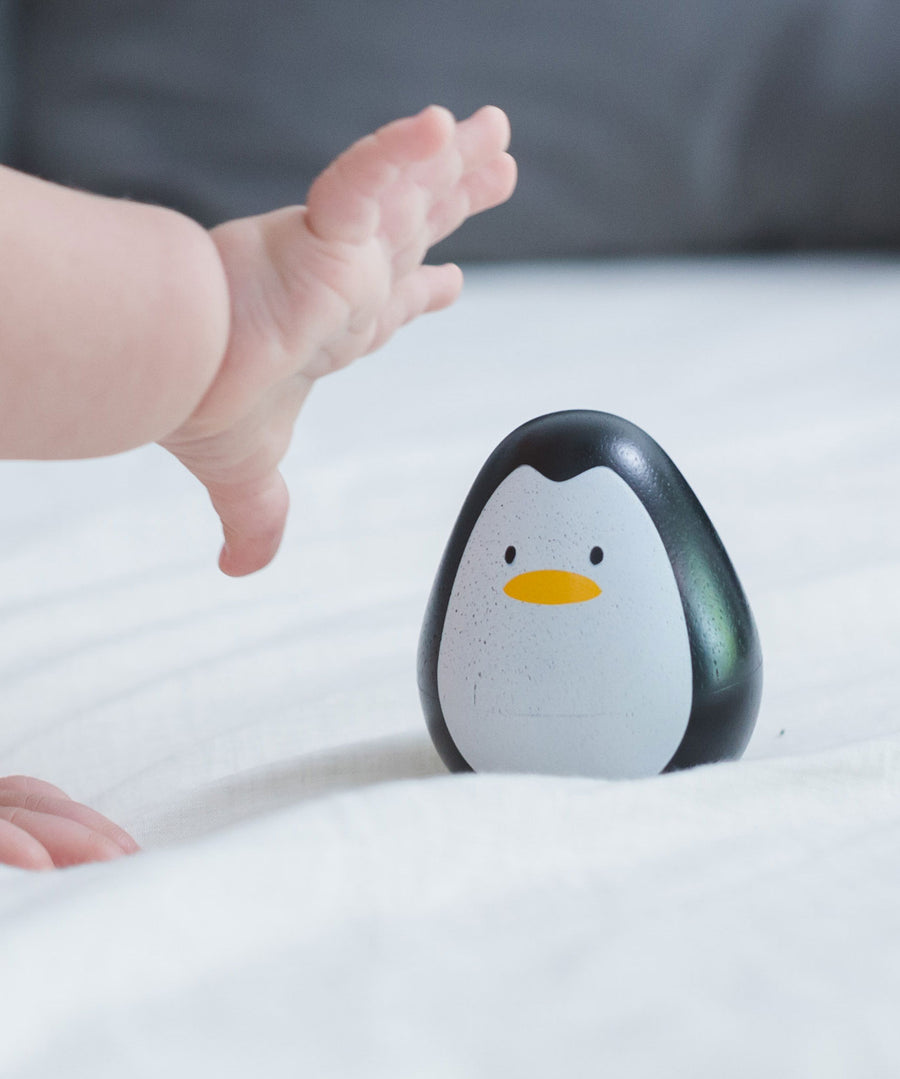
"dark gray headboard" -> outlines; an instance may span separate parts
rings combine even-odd
[[[19,165],[85,187],[173,204],[208,223],[303,200],[310,180],[335,152],[374,126],[436,99],[462,114],[489,100],[506,108],[512,118],[521,185],[510,205],[469,223],[443,250],[448,258],[495,258],[797,246],[900,245],[900,3],[896,0],[468,0],[442,4],[408,0],[44,0],[22,4]]]

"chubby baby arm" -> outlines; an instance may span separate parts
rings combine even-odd
[[[0,456],[7,458],[58,459],[108,455],[161,439],[192,413],[218,371],[227,344],[230,322],[228,285],[218,251],[209,233],[187,217],[163,208],[74,191],[0,166],[0,395]]]
[[[510,126],[501,110],[488,106],[459,124],[447,110],[433,106],[360,140],[328,167],[312,186],[307,204],[228,223],[209,232],[172,210],[77,192],[0,167],[0,291],[0,456],[10,458],[77,458],[115,453],[157,440],[205,484],[226,534],[219,565],[232,576],[250,573],[269,563],[279,544],[287,514],[287,493],[277,467],[289,444],[294,422],[313,380],[382,345],[399,326],[420,314],[452,304],[462,284],[458,267],[422,265],[427,250],[471,215],[506,200],[515,186],[516,166],[506,151]]]

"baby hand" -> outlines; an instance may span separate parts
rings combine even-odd
[[[22,776],[0,777],[0,863],[21,868],[38,869],[69,866],[86,862],[111,860],[138,851],[138,846],[126,832],[95,811],[73,801],[58,788],[48,783]]]
[[[405,321],[453,303],[460,290],[463,276],[456,265],[422,266],[427,249],[457,228],[469,216],[507,200],[515,185],[516,167],[507,151],[509,124],[501,110],[488,106],[459,124],[445,109],[433,106],[413,117],[397,121],[356,143],[321,174],[310,190],[308,204],[227,223],[211,231],[227,275],[231,300],[231,330],[225,357],[209,390],[188,420],[162,442],[206,487],[223,524],[225,543],[218,563],[225,573],[236,576],[259,570],[273,558],[283,534],[289,497],[278,467],[288,447],[295,418],[314,380],[381,346]]]

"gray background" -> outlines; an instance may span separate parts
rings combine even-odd
[[[891,246],[900,242],[900,9],[895,0],[617,0],[559,0],[555,3],[467,0],[449,5],[390,0],[312,2],[50,0],[16,5],[0,0],[0,9],[15,9],[19,40],[13,45],[7,18],[2,41],[18,64],[15,105],[8,85],[4,95],[14,123],[4,159],[19,167],[89,189],[175,205],[207,223],[303,200],[310,180],[337,151],[376,125],[437,100],[462,114],[493,101],[509,111],[521,173],[520,188],[509,205],[468,224],[440,253],[457,258],[494,258],[815,246]]]

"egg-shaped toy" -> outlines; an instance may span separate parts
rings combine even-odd
[[[607,413],[579,410],[541,416],[519,427],[496,448],[479,473],[463,505],[442,558],[427,607],[419,643],[418,682],[424,712],[435,747],[450,770],[567,774],[609,778],[635,778],[739,756],[750,738],[761,698],[762,660],[758,636],[748,601],[720,538],[684,477],[657,443],[633,423]]]

